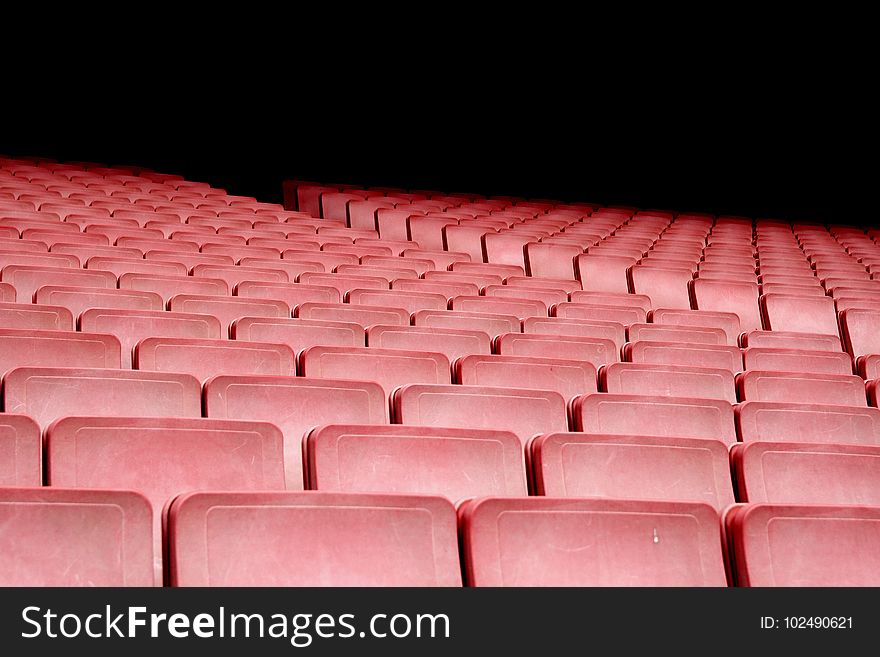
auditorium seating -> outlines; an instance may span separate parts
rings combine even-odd
[[[47,430],[47,482],[50,486],[66,488],[114,488],[137,491],[148,499],[152,508],[154,547],[157,581],[162,582],[162,508],[179,494],[196,490],[285,490],[281,432],[270,423],[181,418],[75,417],[60,419]],[[291,488],[299,488],[301,481],[289,481]]]
[[[484,495],[527,496],[526,476],[522,446],[518,437],[509,431],[399,425],[353,425],[333,424],[314,429],[309,433],[306,444],[309,488],[324,491],[441,495],[453,502]]]
[[[121,490],[85,490],[54,487],[32,488],[0,488],[0,550],[4,554],[0,564],[0,586],[73,587],[94,586],[117,587],[149,587],[161,584],[154,571],[155,548],[152,537],[153,530],[151,509],[148,500],[138,493]]]
[[[0,158],[0,548],[2,585],[694,585],[876,585],[877,550],[862,549],[878,532],[880,432],[880,233],[838,223],[814,224],[496,196],[292,181],[283,188],[287,207],[140,168]]]
[[[597,497],[613,499],[703,501],[720,512],[734,501],[727,446],[719,440],[571,433],[554,433],[541,435],[531,445],[536,494],[552,497]]]
[[[488,498],[465,502],[459,509],[465,579],[471,586],[725,586],[727,582],[721,545],[719,513],[708,504],[690,501],[641,501],[537,497],[515,498]]]
[[[170,507],[168,517],[170,584],[180,586],[461,586],[455,510],[451,502],[441,497],[329,492],[205,492],[179,496]]]
[[[880,586],[880,552],[876,547],[880,538],[880,507],[824,505],[818,506],[768,503],[744,505],[726,516],[727,531],[731,539],[737,584],[742,586],[810,587],[817,586]]]

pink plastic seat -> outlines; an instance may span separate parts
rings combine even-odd
[[[459,510],[465,578],[470,586],[724,586],[727,582],[721,545],[719,513],[707,504],[691,502],[609,500],[535,497],[516,498],[483,498],[466,502]]]
[[[294,493],[196,493],[178,497],[169,509],[169,547],[170,583],[175,586],[457,586],[461,584],[455,512],[451,502],[440,497],[318,492]]]
[[[147,587],[161,584],[154,571],[154,547],[152,537],[152,516],[149,502],[141,495],[130,491],[84,490],[44,487],[40,488],[0,488],[0,550],[4,554],[0,564],[0,585],[8,587],[72,587],[76,586]]]
[[[527,494],[526,475],[521,444],[517,436],[508,431],[396,425],[342,425],[334,424],[315,429],[309,434],[306,445],[310,488],[325,491],[441,495],[453,502],[486,494],[518,496]]]
[[[567,433],[556,433],[540,436],[531,444],[536,493],[552,497],[589,497],[596,498],[679,501],[700,501],[710,505],[720,512],[735,501],[730,472],[728,446],[721,441],[708,439]]]

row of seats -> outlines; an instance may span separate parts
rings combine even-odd
[[[733,506],[722,517],[714,507],[696,502],[500,497],[471,499],[456,510],[448,500],[436,497],[314,492],[260,492],[197,492],[176,497],[167,511],[168,583],[175,586],[460,586],[665,586],[819,586],[878,585],[879,560],[875,546],[880,536],[880,506],[812,506],[763,503]],[[151,511],[143,496],[123,490],[0,489],[0,543],[5,548],[0,577],[2,585],[59,586],[152,586],[162,581],[155,571]]]

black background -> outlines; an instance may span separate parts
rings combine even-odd
[[[294,70],[251,83],[230,82],[227,92],[197,85],[143,92],[122,85],[96,95],[81,92],[55,100],[5,103],[0,131],[0,154],[140,165],[209,182],[231,192],[280,203],[282,179],[293,178],[329,182],[545,198],[833,223],[868,224],[873,220],[876,133],[871,122],[868,85],[839,73],[819,78],[817,70],[765,69],[760,80],[736,65],[677,81],[668,76],[675,66],[597,75],[595,66],[579,70],[580,61],[567,59],[567,69],[530,65],[491,77],[492,70],[478,70],[469,77],[440,78],[432,71],[399,73],[385,81],[366,75]]]

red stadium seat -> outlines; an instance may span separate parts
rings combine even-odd
[[[154,549],[152,539],[152,516],[149,502],[139,494],[127,491],[83,490],[44,487],[40,488],[0,488],[0,551],[3,555],[0,565],[0,585],[7,587],[19,586],[44,587],[101,586],[108,587],[147,587],[161,584],[154,571]]]
[[[334,424],[315,429],[309,435],[306,442],[309,488],[326,491],[441,495],[453,502],[487,494],[517,496],[527,495],[526,477],[522,447],[517,436],[508,431],[395,425],[340,425]]]
[[[224,279],[201,278],[190,276],[165,276],[136,273],[127,273],[119,277],[119,289],[134,290],[154,293],[160,295],[165,303],[177,294],[188,294],[226,296],[230,294],[231,289]]]
[[[690,301],[689,284],[693,277],[691,270],[684,268],[664,268],[635,265],[630,270],[633,293],[643,294],[651,298],[655,308],[690,309],[691,305]]]
[[[601,385],[604,391],[614,394],[633,394],[654,396],[687,397],[706,399],[723,399],[733,404],[737,402],[733,374],[727,369],[690,367],[686,366],[640,363],[613,363],[603,367],[599,373]]]
[[[694,343],[641,340],[623,345],[623,355],[625,361],[636,363],[649,363],[698,367],[723,368],[735,374],[743,370],[743,360],[741,350],[734,346]]]
[[[42,485],[42,444],[40,427],[28,416],[3,413],[0,416],[0,452],[3,456],[0,460],[0,491],[5,487],[38,487]]]
[[[440,311],[422,310],[413,314],[413,324],[417,326],[482,331],[492,338],[502,333],[519,331],[520,321],[516,316],[490,313],[480,313],[460,311]]]
[[[304,319],[337,321],[355,323],[361,325],[364,329],[375,324],[390,324],[404,326],[408,326],[410,321],[410,313],[404,309],[392,307],[378,306],[367,306],[347,304],[329,304],[308,302],[299,305],[296,309],[297,317]]]
[[[299,282],[303,284],[335,287],[343,296],[352,289],[366,289],[389,290],[389,281],[379,276],[373,276],[337,273],[315,273],[307,272],[300,275]]]
[[[721,328],[727,336],[727,345],[738,345],[741,328],[738,316],[732,313],[695,310],[656,309],[649,313],[649,321],[656,324],[704,328]]]
[[[869,309],[850,308],[840,313],[842,334],[846,350],[855,358],[873,354],[880,354],[880,312]]]
[[[597,391],[597,378],[595,366],[586,361],[528,357],[475,354],[458,359],[454,365],[456,381],[460,384],[475,386],[510,387],[549,390],[557,392],[567,400],[575,396]]]
[[[74,255],[59,253],[42,253],[12,249],[7,249],[0,252],[0,270],[9,265],[18,265],[32,267],[79,269],[81,264],[78,258]]]
[[[221,324],[215,317],[208,315],[172,312],[141,311],[95,308],[83,312],[79,321],[81,330],[96,333],[106,333],[115,336],[122,345],[122,357],[123,367],[131,368],[133,349],[140,340],[150,337],[167,337],[217,339],[223,337]]]
[[[853,365],[851,357],[847,354],[839,351],[820,351],[751,347],[743,350],[745,370],[759,370],[785,372],[795,372],[824,374],[853,374]]]
[[[21,329],[55,330],[72,331],[76,329],[74,317],[68,309],[60,306],[38,305],[27,303],[8,303],[2,302],[0,306],[0,328]]]
[[[522,331],[526,334],[536,334],[608,339],[612,340],[619,350],[627,340],[624,325],[614,322],[568,319],[553,317],[530,317],[522,321]]]
[[[2,280],[11,284],[16,288],[18,300],[25,303],[33,300],[35,292],[44,285],[66,285],[70,286],[114,289],[118,286],[116,276],[110,272],[94,270],[67,269],[51,267],[36,267],[17,265],[8,265],[2,269]]]
[[[633,342],[642,340],[671,342],[696,343],[715,345],[728,345],[728,338],[726,332],[720,328],[688,326],[678,326],[670,324],[659,324],[637,323],[627,327],[628,341]]]
[[[0,375],[16,367],[28,366],[35,367],[70,367],[119,368],[121,363],[121,349],[119,341],[113,335],[108,335],[63,331],[24,329],[0,329]]]
[[[142,339],[135,348],[133,365],[135,369],[146,371],[169,372],[180,372],[190,374],[201,381],[216,375],[273,375],[286,376],[295,374],[295,354],[291,348],[282,344],[221,340],[157,337]]]
[[[708,504],[693,502],[648,501],[523,497],[519,498],[482,498],[467,502],[459,509],[465,579],[470,586],[724,586],[727,582],[721,545],[719,513]]]
[[[611,305],[563,302],[555,305],[551,310],[551,316],[569,319],[598,320],[615,322],[627,326],[645,321],[647,314],[643,308],[623,305]]]
[[[528,286],[491,285],[484,287],[484,295],[487,297],[521,299],[527,299],[541,302],[548,308],[555,304],[568,301],[568,295],[564,290],[547,287],[543,288]]]
[[[754,503],[868,505],[880,506],[880,447],[831,444],[809,444],[793,442],[751,442],[734,447],[731,459],[743,501]]]
[[[233,290],[238,283],[245,280],[254,281],[279,282],[289,282],[287,271],[236,266],[223,266],[204,264],[200,264],[193,267],[192,276],[197,278],[218,279],[226,281],[229,290]]]
[[[333,287],[301,284],[297,283],[270,283],[258,281],[243,281],[236,287],[236,296],[255,299],[271,299],[282,300],[292,309],[305,302],[324,303],[341,303],[342,299],[338,289]]]
[[[736,442],[733,408],[729,402],[722,400],[599,393],[577,397],[572,402],[573,430],[591,433],[625,435],[639,434],[662,437],[707,438],[721,440],[730,446]]]
[[[218,376],[207,381],[204,387],[204,409],[207,417],[266,421],[276,424],[284,434],[285,473],[289,485],[303,478],[302,441],[307,432],[314,426],[336,422],[345,423],[388,424],[388,404],[383,389],[375,382],[291,377],[255,376]]]
[[[581,282],[584,290],[618,293],[626,293],[630,291],[627,275],[628,268],[635,264],[638,258],[616,255],[605,255],[601,253],[596,253],[592,252],[577,256],[575,261],[578,278]]]
[[[759,330],[763,327],[758,303],[759,289],[756,283],[713,280],[702,278],[696,278],[691,284],[694,303],[694,308],[716,312],[728,312],[736,314],[739,318],[742,331]]]
[[[866,407],[780,402],[746,401],[736,407],[736,417],[738,433],[742,442],[765,441],[781,442],[788,441],[815,443],[829,443],[873,445],[880,445],[880,410]]]
[[[700,501],[710,505],[720,512],[735,501],[730,472],[728,446],[718,440],[568,433],[542,435],[532,443],[532,462],[534,467],[536,494],[554,497],[584,497],[620,499],[681,501]]]
[[[246,317],[236,320],[231,327],[230,332],[232,339],[256,342],[266,342],[288,345],[297,355],[305,348],[317,345],[353,347],[361,347],[365,345],[365,337],[364,328],[357,323],[301,319],[278,319],[258,317]]]
[[[112,369],[31,367],[20,367],[7,372],[3,384],[4,407],[6,412],[29,415],[44,429],[57,418],[74,415],[120,416],[124,415],[195,417],[201,416],[200,385],[195,378],[182,374],[139,372]]]
[[[430,326],[383,325],[379,324],[368,327],[366,331],[368,346],[389,349],[406,349],[416,351],[430,351],[444,354],[451,364],[459,357],[473,354],[491,354],[491,343],[488,335],[483,332],[474,330],[437,328]]]
[[[35,296],[35,303],[66,307],[76,319],[82,312],[91,308],[113,308],[135,310],[160,311],[164,309],[164,304],[161,296],[151,292],[97,288],[83,288],[51,285],[42,287],[37,290]]]
[[[535,434],[567,430],[566,407],[565,399],[558,393],[551,391],[477,386],[412,384],[398,388],[392,396],[392,402],[395,422],[401,424],[508,430],[516,434],[524,446]]]
[[[306,349],[299,355],[300,375],[313,378],[348,379],[378,382],[389,396],[396,387],[409,383],[451,383],[449,358],[440,353],[425,351],[408,351],[400,349],[364,348],[327,346],[314,346]]]
[[[461,585],[455,510],[450,501],[439,497],[317,492],[290,493],[196,493],[178,497],[169,509],[169,545],[170,583],[174,586],[455,586]]]
[[[826,297],[802,297],[786,296],[775,294],[767,294],[761,297],[761,305],[765,327],[770,330],[777,331],[823,334],[838,336],[838,327],[836,313],[833,299]]]
[[[282,300],[258,299],[239,297],[221,297],[206,295],[197,295],[179,294],[171,298],[168,303],[169,310],[180,313],[190,313],[214,316],[220,323],[223,337],[228,337],[229,327],[234,320],[247,316],[259,316],[279,318],[290,318],[290,307]]]
[[[572,336],[511,333],[506,333],[496,337],[493,342],[494,351],[499,354],[506,355],[569,359],[585,361],[596,367],[619,361],[619,348],[612,340],[600,338],[588,338]]]
[[[141,258],[128,258],[114,257],[92,256],[85,265],[88,270],[98,270],[111,272],[117,277],[130,272],[171,276],[185,276],[189,273],[186,264],[178,262],[147,261]]]
[[[538,278],[554,278],[571,279],[575,278],[575,267],[574,263],[577,257],[583,253],[583,249],[578,246],[559,244],[531,242],[526,245],[527,270],[530,276]]]
[[[756,401],[846,405],[851,406],[867,406],[864,381],[859,376],[849,375],[820,374],[752,370],[737,375],[737,390],[742,401]]]
[[[392,281],[391,286],[392,290],[419,292],[424,292],[434,294],[441,294],[446,298],[447,302],[456,296],[462,295],[473,296],[479,295],[480,289],[476,284],[470,283],[447,281],[435,281],[420,279],[414,279],[403,278]]]
[[[163,507],[178,495],[190,491],[209,489],[213,491],[285,490],[281,432],[270,423],[199,419],[74,417],[58,420],[47,430],[47,478],[50,486],[73,488],[112,488],[134,490],[146,496],[152,506],[155,563],[157,581],[161,581],[162,527]],[[300,481],[291,484],[298,488]]]
[[[781,504],[753,504],[738,508],[726,517],[728,534],[731,538],[738,586],[835,587],[880,585],[880,552],[876,547],[880,541],[880,508],[865,506],[800,506]]]
[[[355,288],[346,294],[346,301],[351,304],[377,306],[386,306],[404,308],[411,314],[421,310],[446,310],[448,301],[444,295],[424,292],[412,292],[399,290],[376,290]]]
[[[761,347],[808,350],[825,351],[835,351],[841,349],[841,343],[838,336],[807,333],[786,332],[774,330],[769,331],[753,331],[742,334],[742,347]]]

